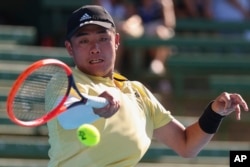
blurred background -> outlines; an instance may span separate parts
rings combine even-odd
[[[35,128],[27,128],[19,127],[10,122],[6,115],[5,102],[12,83],[21,71],[34,61],[45,58],[58,58],[73,67],[73,62],[67,54],[64,45],[65,33],[67,20],[72,11],[86,4],[98,4],[103,6],[111,13],[116,23],[117,30],[121,35],[121,43],[118,51],[116,69],[131,80],[138,80],[144,83],[164,105],[174,115],[185,125],[191,124],[198,119],[208,102],[224,91],[241,93],[245,100],[250,104],[250,1],[245,0],[119,0],[10,0],[1,2],[0,9],[0,166],[22,166],[26,167],[45,166],[48,160],[47,151],[49,147],[47,141],[47,130],[46,126]],[[249,130],[250,118],[248,113],[242,113],[242,120],[237,122],[233,114],[225,118],[218,132],[197,158],[187,159],[179,157],[170,149],[158,143],[153,140],[152,145],[138,166],[162,166],[166,165],[180,167],[194,166],[205,167],[211,166],[226,167],[229,163],[229,150],[250,150],[250,135]]]

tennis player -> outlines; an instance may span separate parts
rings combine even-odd
[[[142,83],[135,81],[131,81],[113,71],[116,57],[116,52],[120,43],[120,37],[116,29],[113,19],[107,11],[100,6],[87,5],[75,10],[70,17],[68,21],[65,45],[68,52],[73,59],[76,65],[73,73],[78,87],[82,93],[104,97],[109,101],[108,105],[100,109],[94,109],[94,113],[101,118],[94,120],[92,124],[97,127],[101,134],[101,140],[99,144],[93,147],[89,147],[85,146],[79,142],[76,136],[76,131],[77,127],[70,129],[63,128],[64,121],[59,121],[58,118],[48,123],[50,148],[49,153],[50,160],[48,167],[68,167],[83,166],[100,167],[104,166],[115,167],[128,167],[135,166],[147,151],[153,138],[171,148],[182,157],[195,157],[210,140],[216,132],[223,118],[233,112],[236,112],[236,119],[240,119],[241,110],[249,111],[246,103],[239,94],[225,92],[220,95],[209,103],[197,121],[190,126],[186,127],[181,123],[166,109],[160,103],[154,96]],[[79,113],[79,118],[83,115]]]

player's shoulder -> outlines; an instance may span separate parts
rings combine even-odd
[[[140,82],[135,80],[130,80],[126,77],[123,75],[119,73],[115,73],[117,72],[113,73],[113,78],[118,81],[123,82],[127,82],[132,84],[133,85],[142,86],[144,85]]]
[[[144,85],[140,82],[135,80],[130,80],[126,77],[122,75],[119,73],[113,73],[113,77],[116,81],[123,82],[124,84],[132,86],[134,88],[144,89]]]

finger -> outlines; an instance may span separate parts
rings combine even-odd
[[[119,103],[116,102],[114,105],[110,105],[102,110],[102,112],[99,112],[99,115],[105,118],[108,118],[112,116],[118,111],[120,106]]]
[[[238,106],[238,104],[246,111],[250,110],[249,109],[247,104],[244,99],[243,99],[241,95],[237,94],[232,94],[232,98],[234,99],[234,104],[237,104]]]
[[[114,115],[117,111],[118,110],[111,110],[107,111],[101,114],[103,116],[101,117],[108,118]]]
[[[110,107],[109,111],[114,114],[115,113],[119,110],[120,106],[118,102],[115,103],[115,104]]]
[[[241,118],[241,110],[239,105],[237,105],[235,109],[236,117],[237,120],[240,120]]]
[[[114,105],[119,101],[110,94],[105,91],[101,94],[100,95],[101,97],[105,97],[109,102],[111,105]]]
[[[225,92],[220,95],[222,96],[219,96],[218,100],[220,103],[224,103],[224,107],[223,108],[224,112],[228,110],[227,109],[231,107],[231,105],[230,94]]]
[[[107,107],[99,109],[94,109],[93,112],[98,115],[100,116],[104,115],[102,114],[105,113],[106,109],[105,108]]]

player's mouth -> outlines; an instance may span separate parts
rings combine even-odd
[[[89,63],[92,64],[96,64],[101,63],[105,60],[101,59],[93,59],[92,61],[91,59]]]

